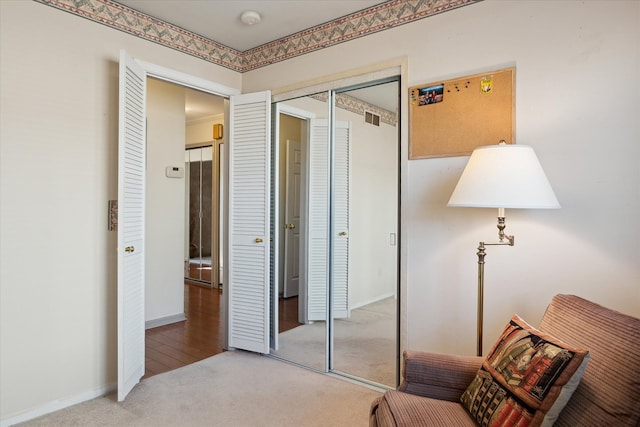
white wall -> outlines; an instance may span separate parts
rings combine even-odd
[[[241,85],[241,75],[198,59],[33,1],[0,1],[0,372],[0,419],[5,420],[26,413],[34,414],[100,394],[116,382],[116,233],[107,231],[107,200],[117,198],[118,61],[120,48],[146,61],[239,89]]]
[[[243,91],[283,87],[332,75],[345,75],[350,70],[382,63],[400,63],[402,57],[408,58],[408,86],[516,65],[516,143],[533,145],[563,207],[559,211],[507,211],[507,231],[516,236],[516,247],[490,247],[486,258],[485,349],[489,346],[514,311],[536,325],[553,294],[574,293],[634,316],[640,316],[640,186],[640,171],[636,164],[640,153],[640,55],[640,3],[635,1],[542,2],[536,1],[485,1],[243,74]],[[406,247],[406,286],[402,295],[406,304],[407,347],[465,354],[475,353],[476,273],[476,248],[479,240],[494,241],[497,237],[495,211],[476,209],[446,208],[446,204],[468,157],[409,160],[403,200]],[[407,125],[403,124],[403,144],[407,144]]]
[[[399,63],[394,58],[408,58],[408,85],[516,65],[516,142],[534,146],[564,208],[558,211],[508,211],[508,232],[517,235],[515,248],[490,248],[487,258],[486,348],[514,310],[536,324],[553,293],[573,292],[629,314],[640,316],[640,171],[636,164],[640,154],[640,57],[640,1],[545,2],[488,0],[240,75],[198,59],[35,2],[0,1],[0,364],[0,416],[3,420],[88,398],[109,388],[116,379],[116,335],[115,234],[107,232],[107,200],[116,198],[118,53],[122,47],[138,58],[248,92],[280,87],[383,62]],[[402,296],[407,305],[408,347],[473,354],[475,346],[475,248],[478,241],[495,239],[495,212],[444,207],[467,158],[410,161],[405,176],[404,212],[407,272]],[[407,129],[405,118],[402,129],[406,153]]]
[[[184,319],[184,268],[183,264],[185,211],[185,178],[167,178],[166,167],[173,166],[184,168],[185,130],[185,90],[181,86],[149,78],[147,82],[147,154],[145,274],[145,319],[149,325],[156,325]]]
[[[364,116],[336,107],[336,120],[350,122],[352,131],[351,139],[351,172],[349,248],[350,253],[349,278],[349,307],[354,309],[396,294],[398,250],[398,246],[393,246],[390,241],[390,234],[400,232],[397,228],[398,178],[398,133],[396,127],[383,123],[378,127],[365,123]]]

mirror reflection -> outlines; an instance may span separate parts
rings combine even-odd
[[[188,260],[185,266],[185,278],[207,286],[212,286],[212,258],[213,252],[212,238],[213,214],[212,210],[213,180],[213,151],[211,146],[205,147],[189,148],[185,151],[186,221],[185,259]]]
[[[276,232],[278,244],[277,252],[279,333],[272,354],[321,371],[333,371],[394,387],[397,380],[397,362],[398,212],[399,208],[398,181],[398,80],[340,91],[321,93],[274,104],[274,134],[278,155]]]
[[[278,217],[276,229],[279,239],[278,258],[279,284],[279,331],[276,355],[318,370],[326,371],[326,338],[328,263],[329,189],[328,175],[329,145],[327,94],[317,94],[277,104],[274,110],[276,124],[275,131],[278,144]]]
[[[392,386],[396,385],[397,338],[398,234],[398,213],[399,209],[398,186],[398,81],[340,92],[335,95],[335,105],[334,230],[334,293],[332,369],[377,383]]]

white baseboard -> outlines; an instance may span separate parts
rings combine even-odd
[[[89,400],[103,396],[117,390],[117,384],[111,384],[67,399],[50,402],[36,409],[29,411],[1,420],[0,421],[0,427],[7,427],[33,419]]]
[[[186,320],[184,313],[181,313],[173,315],[164,317],[150,320],[145,322],[145,329],[149,329],[170,324],[175,323]]]

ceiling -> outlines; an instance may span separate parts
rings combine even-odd
[[[385,2],[380,0],[257,0],[250,1],[241,0],[115,0],[116,2],[214,41],[240,51],[244,51],[367,8]],[[244,11],[256,11],[262,16],[261,22],[250,26],[242,23],[239,18]]]
[[[188,122],[195,120],[217,116],[224,114],[224,98],[218,96],[188,88],[185,88],[185,120]]]
[[[153,17],[237,50],[245,51],[313,27],[385,2],[378,0],[249,0],[116,0],[116,2]],[[190,89],[186,89],[186,121],[219,115],[223,113],[223,98]],[[397,88],[394,96],[390,96],[394,89],[384,84],[378,90],[368,89],[350,95],[393,112],[396,108],[392,106],[397,103]],[[244,11],[255,11],[261,15],[261,21],[253,25],[242,24],[240,17]]]

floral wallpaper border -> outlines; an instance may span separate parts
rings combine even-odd
[[[111,0],[33,0],[43,4],[48,5],[139,37],[191,55],[235,71],[244,72],[252,70],[331,46],[474,3],[481,0],[392,0],[274,41],[243,52],[231,48],[171,24],[136,11]]]
[[[366,111],[379,115],[382,122],[395,127],[398,121],[397,117],[397,113],[379,107],[349,95],[342,93],[336,94],[336,107],[346,110],[364,117]],[[326,93],[312,94],[310,97],[322,102],[327,102],[328,96]]]

